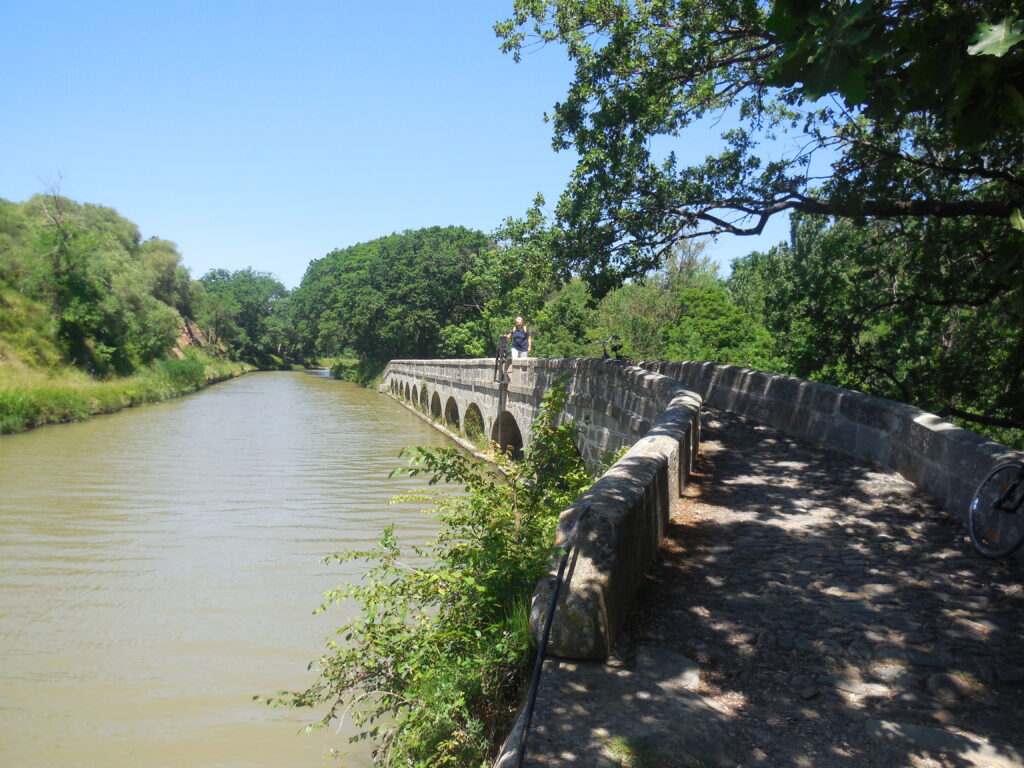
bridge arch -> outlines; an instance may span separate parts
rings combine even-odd
[[[430,401],[430,415],[439,420],[442,416],[441,397],[435,389]]]
[[[419,391],[418,386],[414,384],[411,391],[411,400],[413,404],[418,406],[419,402]]]
[[[498,445],[501,452],[510,454],[513,459],[520,460],[523,456],[524,440],[514,416],[506,409],[495,420],[491,432],[491,440]]]
[[[450,396],[446,403],[444,411],[444,423],[457,431],[461,427],[459,415],[458,405],[454,397]]]
[[[471,439],[476,439],[485,435],[484,419],[481,411],[478,405],[474,401],[467,406],[464,416],[462,428],[465,435]]]
[[[426,413],[428,411],[429,403],[427,389],[425,383],[421,388],[418,401],[418,405],[420,409]]]

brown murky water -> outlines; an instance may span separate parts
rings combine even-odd
[[[299,767],[335,764],[327,755],[331,747],[348,752],[347,765],[368,766],[367,746],[348,746],[346,729],[299,734],[310,713],[270,709],[251,700],[253,695],[300,688],[312,680],[305,667],[345,616],[340,608],[312,616],[323,592],[357,576],[358,564],[324,566],[319,559],[326,552],[371,545],[390,522],[403,540],[421,542],[431,537],[435,523],[414,505],[388,505],[391,495],[416,487],[417,481],[388,478],[402,446],[444,443],[444,437],[385,396],[312,373],[261,373],[224,383],[180,400],[0,439],[0,765],[5,766]]]

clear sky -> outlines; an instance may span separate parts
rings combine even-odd
[[[551,150],[551,132],[542,115],[564,96],[572,73],[563,51],[553,46],[528,55],[518,64],[501,52],[491,25],[511,13],[511,0],[390,0],[307,0],[296,4],[263,0],[76,0],[0,0],[0,71],[4,72],[0,118],[0,198],[19,202],[58,183],[64,196],[112,207],[139,226],[144,238],[155,236],[175,241],[194,279],[213,268],[252,268],[273,274],[291,289],[299,283],[309,262],[332,250],[403,230],[436,225],[462,225],[491,233],[505,217],[522,215],[539,191],[552,207],[568,179],[575,157]],[[780,220],[765,238],[723,238],[711,251],[721,263],[784,238],[787,226]],[[681,150],[715,138],[704,133],[679,139]]]

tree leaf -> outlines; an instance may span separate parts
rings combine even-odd
[[[1024,40],[1024,25],[1019,21],[1014,21],[1008,17],[997,24],[980,24],[973,39],[974,43],[968,47],[968,53],[972,55],[990,55],[998,57],[1002,57],[1014,46]]]
[[[1010,220],[1011,226],[1015,229],[1024,232],[1024,209],[1018,208],[1011,213]]]

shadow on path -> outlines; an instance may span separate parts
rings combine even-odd
[[[649,766],[912,766],[917,768],[1024,765],[1024,578],[1020,565],[986,560],[973,553],[961,523],[897,475],[802,443],[728,413],[709,410],[705,415],[702,452],[691,487],[673,519],[659,562],[646,580],[613,659],[606,664],[577,664],[548,660],[527,765]]]

